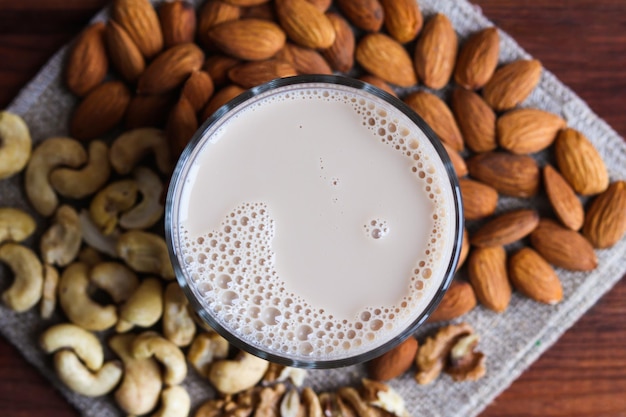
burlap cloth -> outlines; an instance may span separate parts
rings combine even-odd
[[[477,382],[454,383],[445,375],[431,385],[418,386],[410,373],[390,383],[407,401],[408,409],[413,416],[452,416],[469,417],[477,415],[590,307],[626,273],[626,238],[610,249],[598,251],[599,267],[591,273],[577,273],[558,270],[564,289],[564,301],[556,306],[544,306],[515,294],[507,311],[498,315],[480,307],[462,318],[474,326],[481,337],[479,348],[486,354],[488,371],[486,377]],[[562,115],[570,126],[583,132],[594,144],[606,162],[612,180],[626,179],[626,143],[578,97],[548,72],[544,71],[539,86],[525,104]],[[62,64],[66,51],[63,47],[10,105],[9,110],[21,114],[29,125],[35,143],[50,136],[67,134],[67,120],[75,100],[61,85]],[[40,370],[84,416],[109,417],[123,415],[109,396],[93,399],[74,394],[63,386],[55,376],[50,357],[42,353],[36,343],[39,334],[54,321],[41,321],[36,309],[19,315],[0,305],[0,332],[18,348],[27,360]],[[479,9],[463,0],[419,0],[425,15],[441,12],[449,16],[461,38],[480,28],[494,25],[481,15]],[[310,371],[306,383],[319,390],[330,389],[356,382],[364,374],[361,365],[348,368],[325,371]],[[22,176],[0,182],[0,206],[20,207],[32,212],[22,191]],[[213,395],[211,387],[191,370],[185,382],[195,405]],[[501,62],[529,56],[509,36],[501,32]],[[528,201],[502,198],[498,211],[526,205]],[[0,267],[0,289],[7,288],[11,279],[7,268]],[[542,197],[529,203],[544,210],[548,205]],[[26,243],[36,247],[40,232]],[[93,19],[99,20],[107,18],[104,10]],[[418,338],[430,330],[427,326],[418,332]],[[548,155],[538,155],[539,159],[547,159]]]

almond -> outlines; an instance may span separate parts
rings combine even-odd
[[[475,152],[485,152],[493,150],[497,147],[496,136],[496,117],[495,113],[487,103],[483,100],[481,96],[474,92],[460,88],[456,88],[451,95],[451,108],[454,114],[465,143],[469,149]]]
[[[170,94],[163,94],[159,95],[137,95],[132,98],[126,111],[125,118],[125,127],[128,129],[133,129],[141,127],[153,127],[162,128],[175,101],[175,97]]]
[[[390,94],[395,97],[397,97],[396,93],[390,85],[380,78],[370,74],[364,74],[359,77],[359,81],[360,80],[376,87]]]
[[[65,72],[65,79],[67,86],[71,92],[79,96],[84,96],[103,81],[108,69],[108,60],[104,40],[104,33],[105,25],[101,22],[97,22],[88,27],[77,39],[68,54]]]
[[[490,79],[494,73],[497,66],[499,55],[499,37],[498,30],[494,27],[489,27],[472,34],[466,41],[459,52],[454,73],[454,79],[458,85],[466,89],[475,90],[482,88]]]
[[[307,0],[310,4],[314,5],[317,9],[324,13],[329,9],[332,4],[332,0]]]
[[[370,378],[380,381],[386,381],[397,377],[405,373],[413,365],[418,348],[418,342],[414,337],[410,337],[403,342],[379,357],[374,359],[368,363],[368,371]]]
[[[609,184],[609,176],[605,165],[600,155],[588,138],[575,129],[568,128],[559,132],[554,145],[554,152],[559,170],[563,176],[577,193],[584,195],[591,195],[599,193],[605,190]]]
[[[548,262],[555,266],[574,271],[589,271],[595,269],[598,263],[597,257],[592,246],[583,236],[576,232],[561,226],[554,221],[547,219],[542,219],[539,223],[538,227],[531,233],[531,244]]]
[[[198,128],[198,122],[195,109],[186,97],[182,96],[172,110],[167,121],[165,132],[170,148],[172,156],[176,159],[180,155]]]
[[[475,220],[487,217],[494,213],[496,209],[498,200],[498,192],[492,187],[477,181],[466,178],[460,178],[459,182],[463,205],[463,212],[466,220]]]
[[[158,11],[163,37],[164,47],[168,48],[174,45],[185,43],[193,42],[195,37],[196,29],[196,15],[195,10],[192,4],[185,1],[178,0],[170,2],[164,2],[159,5]]]
[[[460,269],[466,260],[467,256],[468,256],[470,247],[469,234],[466,228],[464,226],[462,233],[463,233],[462,238],[462,242],[460,251],[459,258],[456,268],[456,270]]]
[[[626,181],[616,181],[609,186],[606,191],[600,194],[593,200],[588,209],[585,222],[582,233],[592,244],[595,248],[607,248],[613,246],[623,237],[626,232]]]
[[[534,209],[518,209],[501,214],[493,218],[483,225],[475,232],[472,235],[470,242],[473,246],[481,247],[500,246],[504,246],[517,241],[530,234],[536,228],[539,223],[539,215]]]
[[[145,59],[138,48],[125,30],[113,20],[108,20],[106,28],[106,39],[109,55],[113,65],[123,79],[132,83],[136,82],[145,69]]]
[[[474,248],[470,253],[468,260],[468,273],[470,282],[473,288],[478,301],[487,308],[496,312],[503,312],[508,307],[512,292],[508,277],[506,262],[506,253],[503,247],[495,246],[494,247]]]
[[[384,24],[387,31],[392,37],[402,44],[412,41],[422,29],[423,19],[418,2],[414,0],[379,0],[383,8],[384,20]]]
[[[238,96],[246,90],[236,85],[227,85],[213,95],[202,112],[201,123],[210,117],[217,110],[222,106],[231,100]]]
[[[270,0],[222,0],[227,3],[238,6],[243,7],[250,7],[266,3]]]
[[[369,72],[387,82],[403,87],[409,87],[417,84],[417,79],[411,62],[411,58],[403,47],[398,42],[386,35],[380,33],[366,34],[360,41],[356,48],[355,57],[358,63]]]
[[[221,86],[229,82],[227,71],[243,61],[229,56],[217,54],[215,54],[208,57],[203,65],[203,70],[207,72],[211,78],[215,86]]]
[[[125,30],[144,56],[147,58],[151,58],[158,54],[163,48],[163,39],[160,25],[157,14],[152,5],[148,0],[115,0],[112,7],[112,18]]]
[[[285,44],[286,38],[285,32],[275,23],[269,21],[257,19],[243,19],[228,21],[215,26],[209,30],[209,38],[222,51],[236,58],[244,60],[261,60],[268,59],[275,55]]]
[[[477,302],[475,293],[471,285],[466,281],[454,280],[437,307],[429,317],[428,322],[448,321],[462,316],[470,311],[475,307]]]
[[[336,3],[341,11],[352,24],[361,29],[368,32],[378,32],[382,27],[384,20],[384,11],[382,6],[378,0],[337,0]]]
[[[443,141],[442,144],[447,153],[448,157],[449,157],[457,177],[461,178],[467,175],[468,171],[465,161],[459,152],[458,152]]]
[[[341,16],[335,13],[327,13],[326,16],[330,21],[335,31],[335,40],[329,48],[323,50],[322,53],[332,69],[342,72],[348,72],[354,66],[355,36],[349,23]]]
[[[536,161],[532,157],[524,155],[516,155],[504,152],[487,152],[473,156],[467,160],[469,175],[482,182],[493,187],[500,193],[516,197],[529,197],[535,195],[538,191],[540,180],[540,175],[539,168]]]
[[[242,14],[240,7],[218,0],[209,0],[201,7],[198,17],[197,28],[199,42],[206,48],[211,48],[213,43],[209,35],[210,30],[215,26],[225,22],[239,19]]]
[[[140,77],[138,81],[137,91],[142,94],[159,94],[173,89],[181,85],[191,73],[200,69],[204,61],[204,52],[193,43],[186,43],[173,46],[162,53],[153,60]]]
[[[228,75],[232,82],[244,88],[250,88],[275,79],[297,75],[296,71],[289,63],[275,59],[271,59],[264,61],[256,61],[240,64],[230,69]]]
[[[335,40],[335,33],[333,25],[326,15],[310,3],[305,0],[275,0],[275,8],[279,22],[289,38],[299,45],[314,49],[323,49],[331,47]]]
[[[539,82],[542,70],[540,62],[536,60],[518,60],[503,66],[495,71],[491,78],[484,87],[482,93],[485,100],[494,110],[499,111],[509,110],[524,101],[534,89]]]
[[[288,42],[282,50],[277,54],[275,58],[287,62],[295,69],[298,74],[332,74],[332,70],[320,53],[312,49],[299,46]]]
[[[457,151],[462,151],[464,147],[462,135],[452,113],[444,101],[434,94],[424,91],[418,91],[406,97],[404,101],[419,115],[420,115],[439,137],[442,142],[446,143],[452,148]]]
[[[91,91],[79,104],[73,113],[70,122],[70,132],[73,137],[83,140],[93,139],[104,134],[116,126],[122,119],[130,101],[131,97],[129,90],[122,82],[116,81],[110,81],[102,84]]]
[[[441,89],[447,84],[453,72],[454,68],[458,45],[457,36],[449,19],[443,14],[438,13],[431,18],[425,25],[417,41],[414,54],[414,63],[417,74],[422,83],[428,87],[434,89]]]
[[[561,301],[563,297],[563,291],[561,283],[556,273],[549,263],[540,255],[531,248],[523,248],[510,257],[508,269],[511,282],[517,291],[536,301],[547,304],[555,304]]]
[[[543,169],[543,182],[546,193],[552,207],[555,213],[563,225],[572,230],[578,230],[582,227],[584,220],[584,210],[581,202],[570,185],[566,181],[552,166],[548,164]]]
[[[214,92],[214,84],[209,74],[203,71],[194,71],[185,82],[182,89],[181,95],[187,99],[197,114],[202,109],[203,109]]]
[[[516,154],[528,154],[538,152],[547,148],[553,143],[559,130],[566,126],[565,120],[558,116],[552,113],[537,109],[529,108],[510,110],[498,118],[497,123],[497,129],[498,141],[501,147],[510,151]]]

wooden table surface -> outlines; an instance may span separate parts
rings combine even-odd
[[[522,46],[579,95],[622,136],[626,136],[626,0],[475,0],[488,18],[515,38]],[[526,416],[611,417],[626,416],[626,278],[622,280],[606,295],[550,349],[482,413],[482,417]],[[78,33],[96,11],[106,4],[107,0],[0,0],[0,108],[4,108],[56,51]],[[40,416],[57,417],[78,416],[76,412],[37,371],[22,359],[18,351],[0,337],[0,417]]]

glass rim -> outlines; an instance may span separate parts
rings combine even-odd
[[[201,125],[183,151],[172,174],[168,189],[165,206],[165,239],[169,255],[178,283],[198,317],[235,347],[266,360],[287,366],[314,369],[322,369],[337,368],[365,362],[377,357],[396,346],[413,334],[428,318],[442,299],[453,279],[461,251],[464,222],[459,182],[451,161],[439,138],[419,115],[398,98],[372,85],[356,79],[337,75],[299,75],[274,80],[247,90],[219,108]],[[193,150],[202,140],[209,129],[233,109],[251,99],[263,93],[280,88],[299,84],[318,84],[339,85],[363,91],[387,102],[402,113],[421,130],[436,151],[446,171],[450,184],[454,210],[454,239],[450,259],[442,280],[429,303],[416,318],[399,334],[373,349],[350,356],[334,359],[321,359],[301,360],[279,355],[247,342],[220,324],[204,307],[189,286],[174,244],[174,216],[177,212],[178,205],[174,198],[182,185],[181,179]]]

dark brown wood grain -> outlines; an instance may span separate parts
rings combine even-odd
[[[475,2],[494,23],[514,37],[524,48],[580,96],[622,136],[626,134],[626,1],[622,0],[476,0]],[[626,416],[626,279],[622,280],[552,347],[482,413],[481,417],[558,417],[613,417]],[[0,108],[6,106],[56,51],[78,33],[94,13],[108,1],[102,0],[0,0]],[[24,417],[28,416],[69,417],[78,415],[43,377],[22,359],[18,351],[0,337],[0,415],[4,417]]]

